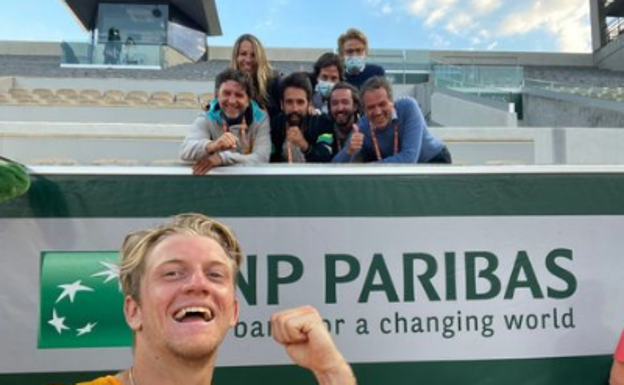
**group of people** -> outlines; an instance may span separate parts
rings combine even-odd
[[[252,35],[242,35],[235,44],[230,67],[218,75],[215,82],[216,96],[194,123],[182,146],[181,155],[184,160],[194,161],[193,172],[201,175],[218,166],[274,162],[354,162],[451,163],[451,156],[443,142],[429,132],[417,102],[410,97],[395,99],[382,67],[366,63],[369,42],[361,31],[350,29],[338,39],[338,54],[326,53],[315,63],[313,74],[294,73],[282,78],[270,65],[260,41]],[[233,233],[223,224],[199,214],[183,214],[160,226],[128,235],[124,241],[121,252],[120,280],[125,299],[124,312],[126,320],[134,335],[132,367],[117,374],[100,378],[81,385],[212,384],[217,351],[227,332],[238,321],[239,307],[235,294],[236,278],[242,259],[241,248]],[[319,384],[355,385],[356,380],[352,370],[335,345],[318,312],[312,307],[305,306],[277,312],[271,319],[273,339],[284,346],[293,362],[312,371]],[[611,385],[624,385],[624,332],[615,353],[610,379]]]
[[[443,142],[429,131],[417,102],[411,97],[394,98],[391,84],[385,77],[385,71],[382,67],[365,61],[369,52],[367,36],[361,31],[351,28],[338,38],[337,54],[329,52],[322,55],[316,62],[312,73],[296,72],[283,77],[270,66],[263,44],[254,36],[249,34],[241,35],[234,45],[229,67],[217,76],[215,82],[215,97],[193,123],[181,147],[181,159],[194,162],[193,169],[194,174],[204,174],[214,167],[239,164],[280,163],[375,162],[398,163],[451,163],[451,155]]]
[[[104,46],[103,57],[104,55],[104,64],[111,64],[115,65],[120,64],[139,64],[136,55],[136,45],[134,40],[130,35],[126,38],[125,43],[122,44],[120,31],[114,27],[108,29],[108,37]],[[125,54],[121,55],[123,50]]]

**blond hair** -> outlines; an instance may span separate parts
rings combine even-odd
[[[255,96],[258,103],[265,108],[270,104],[271,99],[267,85],[270,78],[274,76],[274,70],[271,66],[268,60],[265,49],[259,39],[253,35],[249,34],[242,34],[236,41],[233,48],[229,67],[235,69],[239,69],[237,65],[237,59],[242,43],[246,41],[250,43],[252,46],[256,62],[256,73],[251,75],[256,91]]]
[[[344,57],[344,45],[346,41],[355,39],[361,41],[364,45],[366,53],[368,53],[368,40],[366,35],[362,31],[355,28],[350,28],[338,38],[338,52],[340,57]]]
[[[189,213],[175,216],[168,222],[154,228],[134,232],[127,235],[124,240],[121,249],[120,281],[124,295],[129,296],[140,303],[140,286],[145,271],[146,259],[151,250],[167,237],[178,234],[183,235],[208,237],[216,241],[223,249],[232,262],[235,277],[242,262],[242,254],[239,242],[233,232],[225,225],[201,214]]]

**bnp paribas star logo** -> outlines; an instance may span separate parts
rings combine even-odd
[[[118,260],[118,252],[56,252],[43,252],[41,256],[41,278],[39,331],[38,348],[74,348],[131,346],[132,336],[123,316],[123,296],[120,290]]]

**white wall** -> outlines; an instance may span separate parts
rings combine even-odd
[[[187,124],[192,123],[196,116],[201,112],[199,108],[195,109],[173,109],[141,107],[83,107],[73,106],[69,107],[57,106],[44,106],[0,106],[0,120],[7,122],[48,122],[117,123]]]
[[[57,89],[64,88],[73,88],[78,90],[89,89],[95,89],[103,91],[108,90],[120,90],[125,91],[138,90],[142,90],[150,92],[159,91],[167,91],[172,93],[185,92],[193,92],[197,94],[214,91],[214,80],[198,81],[172,80],[140,79],[106,78],[108,79],[84,78],[38,78],[16,77],[14,86],[18,88],[24,88],[28,89],[41,88]]]
[[[41,158],[73,159],[81,164],[91,164],[94,160],[106,158],[134,159],[140,164],[148,165],[155,161],[164,159],[173,161],[177,159],[179,146],[189,125],[116,124],[62,123],[19,123],[5,122],[0,124],[0,154],[27,163]],[[610,129],[578,128],[561,128],[453,127],[431,127],[431,131],[447,143],[455,163],[460,165],[537,164],[541,165],[560,164],[579,165],[624,164],[624,130],[616,128]]]
[[[10,89],[14,87],[14,78],[12,77],[0,77],[0,93],[7,93]]]
[[[476,102],[438,92],[434,92],[431,99],[432,120],[444,126],[455,127],[517,127],[517,116],[515,112],[511,113],[507,110],[503,110],[488,105],[481,102]]]
[[[624,164],[624,129],[620,128],[593,128],[589,129],[583,128],[565,128],[565,164]]]
[[[40,122],[36,123],[14,122],[0,122],[0,154],[26,164],[46,164],[46,162],[74,162],[78,164],[88,165],[100,160],[129,160],[139,165],[152,165],[159,162],[166,161],[173,165],[179,158],[178,151],[189,125],[122,124],[64,123]]]
[[[624,36],[620,36],[619,38],[613,41],[596,52],[594,56],[595,60],[595,65],[602,69],[622,71],[624,70]]]
[[[90,164],[99,159],[130,159],[141,165],[154,165],[155,161],[165,160],[176,163],[179,147],[189,127],[187,124],[73,123],[27,122],[0,122],[0,154],[27,163],[49,159],[65,160],[70,159],[80,164]],[[450,127],[430,127],[431,131],[446,143],[452,155],[454,163],[458,165],[541,165],[566,164],[573,165],[624,164],[624,129],[566,128]]]

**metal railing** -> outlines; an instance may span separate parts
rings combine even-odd
[[[456,84],[469,84],[477,87],[488,88],[511,89],[516,90],[522,87],[524,76],[524,68],[517,66],[477,66],[475,65],[463,66],[440,64],[434,66],[434,78],[437,84],[438,82],[451,81]]]
[[[525,87],[529,87],[541,89],[559,93],[591,98],[619,102],[624,102],[624,87],[610,87],[584,86],[576,84],[552,81],[548,81],[536,79],[525,79],[524,83]]]
[[[161,45],[126,44],[119,42],[111,42],[95,44],[75,42],[61,42],[61,67],[96,68],[104,67],[111,68],[129,68],[152,69],[162,69],[164,61],[163,56],[163,49]]]
[[[387,77],[389,77],[394,84],[420,84],[428,81],[432,68],[431,56],[429,51],[390,49],[376,49],[369,52],[367,59],[368,62],[377,64],[383,66],[386,71]]]
[[[441,64],[434,65],[433,75],[434,83],[437,88],[459,92],[482,98],[508,103],[517,103],[523,82],[523,67],[517,67],[467,66],[460,66]]]
[[[608,43],[616,39],[624,33],[624,18],[616,18],[606,27],[605,31],[606,39],[607,43]]]

